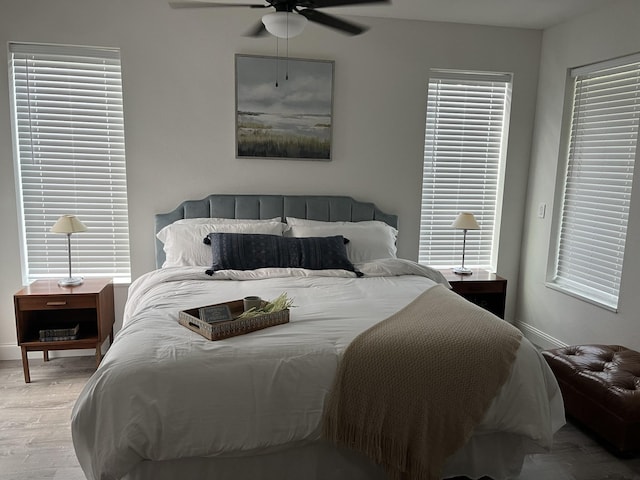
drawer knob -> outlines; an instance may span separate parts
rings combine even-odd
[[[51,301],[46,303],[47,306],[62,306],[66,305],[67,302],[65,301]]]

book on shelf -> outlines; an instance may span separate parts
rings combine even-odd
[[[79,339],[77,334],[74,335],[60,336],[54,336],[40,337],[40,341],[45,342],[62,341],[75,340]]]
[[[67,328],[63,328],[43,329],[39,330],[39,337],[40,341],[55,341],[74,340],[78,338],[79,328],[79,324],[77,324],[73,327]]]

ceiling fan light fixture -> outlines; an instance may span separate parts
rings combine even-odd
[[[262,17],[262,21],[267,31],[271,34],[279,38],[292,38],[302,33],[308,21],[305,17],[299,14],[288,12],[276,12],[267,14]]]

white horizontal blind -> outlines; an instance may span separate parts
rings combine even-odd
[[[22,213],[23,266],[25,281],[50,277],[66,277],[68,273],[67,236],[49,232],[57,219],[64,214],[74,214],[87,226],[88,231],[71,235],[73,275],[90,276],[109,276],[121,281],[130,281],[129,244],[121,70],[118,49],[109,49],[11,43],[9,47],[15,151]]]
[[[506,124],[508,120],[511,90],[511,76],[503,74],[479,74],[458,72],[434,75],[429,82],[425,137],[419,254],[419,262],[438,267],[459,266],[461,262],[463,239],[463,231],[452,229],[451,225],[459,212],[472,212],[482,229],[467,231],[465,266],[476,268],[493,268],[493,250],[500,171],[502,167],[504,153]]]
[[[585,72],[584,68],[574,72],[575,83],[566,179],[564,189],[557,261],[554,283],[572,293],[617,310],[626,238],[640,115],[640,59],[636,58],[632,61],[596,66]]]

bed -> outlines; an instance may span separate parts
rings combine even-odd
[[[157,269],[142,275],[131,284],[122,327],[101,363],[80,394],[72,413],[72,435],[77,456],[87,478],[136,480],[189,478],[228,479],[293,479],[372,480],[388,478],[388,472],[362,452],[328,439],[322,430],[326,404],[350,346],[365,333],[432,292],[449,294],[447,281],[436,271],[396,256],[397,217],[380,211],[375,205],[345,196],[211,195],[201,200],[185,201],[173,211],[155,216]],[[520,339],[507,375],[462,446],[447,458],[438,476],[504,479],[517,477],[526,454],[549,451],[554,433],[565,423],[562,399],[555,378],[539,353],[524,337]],[[177,323],[180,311],[255,295],[269,300],[284,293],[293,300],[289,323],[213,342]],[[268,239],[291,249],[292,241],[306,252],[297,263],[264,267],[255,263],[244,269],[222,256],[237,247],[236,242]],[[337,252],[329,261],[317,256],[317,249]],[[428,389],[438,393],[438,381],[428,379]],[[446,350],[456,352],[456,339]],[[203,247],[203,236],[214,244]]]

